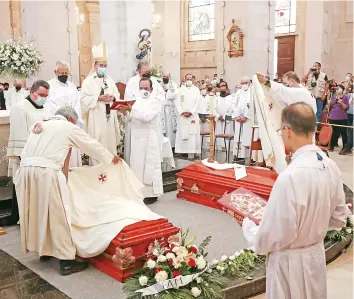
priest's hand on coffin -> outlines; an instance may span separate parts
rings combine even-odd
[[[266,84],[267,80],[265,76],[266,75],[264,75],[260,73],[256,73],[258,80],[261,84]]]
[[[116,164],[115,165],[119,163],[120,161],[120,157],[119,156],[115,156],[112,161],[112,164]]]
[[[103,102],[107,102],[105,103],[110,102],[111,102],[111,96],[109,95],[102,95],[98,97],[98,101]]]

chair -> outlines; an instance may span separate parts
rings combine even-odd
[[[214,140],[214,151],[215,153],[216,142],[218,138],[222,138],[224,141],[226,152],[226,157],[225,162],[228,162],[229,164],[229,158],[231,142],[234,138],[234,133],[230,134],[226,134],[227,127],[231,124],[233,127],[234,128],[234,121],[231,116],[226,115],[225,118],[224,133],[222,134],[216,134]],[[227,148],[226,144],[226,141],[229,141],[228,146]],[[234,131],[234,129],[232,130]]]
[[[204,137],[210,137],[210,131],[202,131],[200,132],[201,140],[201,159],[203,159],[203,147]],[[204,119],[206,120],[208,116],[208,114],[199,114],[199,116],[200,120]]]
[[[330,143],[331,138],[333,133],[333,130],[332,126],[327,124],[328,125],[324,125],[321,129],[318,136],[317,146],[329,157],[328,151]]]

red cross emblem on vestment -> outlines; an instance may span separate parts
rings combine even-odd
[[[98,178],[98,182],[101,183],[105,183],[107,181],[107,177],[105,173],[103,173],[99,175]]]
[[[273,106],[273,104],[271,102],[269,105],[269,110],[272,110]]]

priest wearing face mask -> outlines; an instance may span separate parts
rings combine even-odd
[[[16,79],[14,82],[14,86],[5,93],[6,105],[7,110],[10,110],[12,106],[13,106],[24,99],[28,96],[28,91],[26,91],[23,87],[23,81],[19,80]]]
[[[97,140],[115,156],[117,153],[117,147],[120,141],[120,133],[119,124],[116,111],[110,110],[110,106],[117,100],[120,98],[118,90],[113,79],[106,74],[107,70],[107,55],[105,41],[98,46],[94,46],[92,50],[93,55],[94,67],[93,71],[86,77],[82,84],[80,101],[82,114],[87,132],[91,137]],[[90,158],[90,164],[94,165],[98,164],[98,161]]]
[[[175,147],[175,143],[177,126],[177,113],[175,104],[175,100],[177,95],[177,87],[176,83],[172,81],[171,77],[169,72],[164,72],[163,74],[162,81],[161,85],[164,91],[165,97],[163,103],[161,117],[162,127],[162,131],[164,135],[168,138],[170,142],[172,147]]]
[[[138,95],[136,95],[136,101],[133,106],[127,105],[122,105],[118,110],[123,113],[129,113],[127,117],[130,118],[130,145],[131,149],[129,158],[130,162],[130,166],[134,173],[144,185],[143,194],[145,203],[150,204],[155,202],[159,196],[163,194],[163,188],[161,164],[162,152],[162,139],[160,119],[161,107],[161,101],[154,96],[152,79],[143,77],[140,80],[139,86],[140,90]]]
[[[70,64],[64,61],[58,61],[56,64],[56,68],[54,71],[55,77],[49,80],[50,88],[48,102],[54,115],[58,109],[66,107],[70,107],[74,109],[78,116],[78,126],[84,129],[84,124],[83,120],[81,116],[80,95],[74,83],[68,80],[70,73]],[[81,155],[79,150],[77,148],[73,148],[71,154],[70,163],[70,167],[78,167],[82,165]]]
[[[178,153],[188,154],[188,159],[193,159],[195,155],[200,153],[200,129],[198,112],[200,92],[198,88],[193,85],[192,80],[192,75],[188,73],[185,77],[185,85],[181,87],[178,91],[176,102],[176,107],[179,115],[177,131],[176,136],[176,141],[175,152]]]
[[[20,164],[20,157],[29,135],[29,130],[33,124],[51,116],[52,114],[51,110],[46,103],[48,97],[50,85],[46,81],[38,80],[32,86],[28,96],[13,106],[10,113],[10,133],[8,145],[7,155],[9,158],[9,165],[8,176],[14,176]],[[7,223],[9,225],[18,223],[18,214],[17,199],[15,190],[15,186],[13,187],[12,206],[12,211]]]
[[[216,123],[215,134],[233,134],[233,124],[225,121],[226,116],[230,116],[232,113],[233,104],[233,100],[232,96],[228,93],[228,86],[226,82],[222,82],[222,86],[220,83],[220,95],[216,97],[215,114],[215,119]],[[218,137],[217,142],[217,147],[220,151],[221,149],[226,150],[224,147],[224,140]]]

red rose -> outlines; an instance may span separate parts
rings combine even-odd
[[[166,254],[171,253],[173,252],[170,250],[165,250],[164,253],[164,255],[168,255]]]
[[[194,259],[190,259],[188,263],[189,266],[191,267],[195,267],[196,265],[196,261]]]
[[[169,261],[168,259],[168,264],[171,265],[173,265],[173,260],[171,258]]]
[[[179,271],[178,270],[174,270],[173,272],[173,276],[176,277],[181,275]]]
[[[170,249],[173,250],[173,248],[177,245],[173,244],[170,244]]]
[[[193,247],[189,248],[189,253],[197,253],[198,249],[196,247],[192,246]]]
[[[159,273],[159,272],[163,270],[160,268],[156,268],[155,270],[155,274]]]

